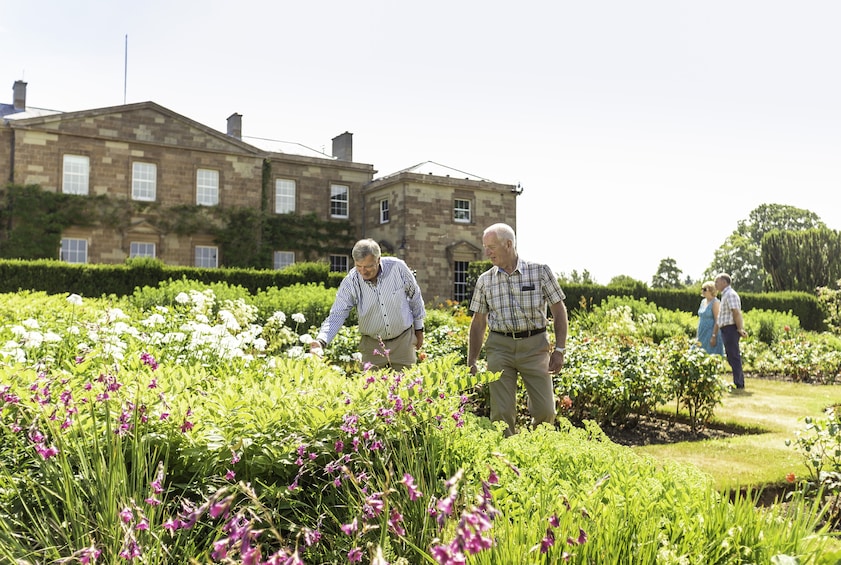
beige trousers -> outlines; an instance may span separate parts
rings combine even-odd
[[[555,424],[556,405],[553,381],[549,371],[549,361],[550,355],[548,334],[544,332],[527,338],[517,339],[490,332],[485,344],[488,370],[502,373],[501,378],[489,384],[490,396],[490,417],[492,421],[504,421],[508,426],[506,436],[512,435],[515,430],[517,392],[518,388],[518,374],[522,377],[528,396],[528,407],[534,425],[545,423]]]
[[[392,340],[387,340],[382,342],[376,337],[362,335],[360,342],[360,350],[363,366],[369,363],[379,368],[385,367],[389,365],[396,371],[402,371],[407,367],[416,363],[417,357],[415,346],[417,339],[413,326]]]

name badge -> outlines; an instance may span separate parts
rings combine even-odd
[[[523,291],[531,291],[535,290],[535,287],[532,283],[531,285],[523,285],[521,289]]]

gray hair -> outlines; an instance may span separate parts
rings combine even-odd
[[[352,257],[355,262],[358,262],[366,257],[371,256],[378,260],[381,256],[381,250],[379,245],[374,239],[362,239],[355,244],[352,250]]]
[[[500,241],[511,241],[515,249],[516,247],[516,235],[512,227],[504,223],[496,223],[486,228],[483,233],[483,237],[488,234],[491,233],[495,234]]]
[[[723,273],[719,273],[716,277],[716,280],[720,279],[724,280],[727,284],[728,286],[731,285],[732,281],[730,275],[726,273],[722,272]]]

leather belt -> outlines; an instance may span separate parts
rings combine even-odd
[[[523,339],[546,332],[546,327],[536,329],[519,332],[515,332],[511,333],[491,330],[493,334],[494,333],[515,339]]]
[[[412,326],[408,326],[410,327],[403,331],[401,333],[394,337],[389,339],[383,339],[382,341],[385,343],[393,341],[401,337],[406,333],[414,327]]]

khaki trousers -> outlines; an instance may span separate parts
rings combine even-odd
[[[416,363],[417,358],[415,346],[417,340],[413,327],[411,327],[392,340],[386,340],[381,344],[379,338],[362,335],[360,342],[360,350],[363,366],[369,363],[379,368],[383,368],[390,364],[391,368],[397,371],[401,371]]]
[[[522,339],[517,339],[490,332],[485,344],[488,370],[502,373],[501,378],[489,384],[490,394],[490,417],[492,421],[504,421],[508,426],[505,436],[510,436],[515,432],[516,404],[518,385],[518,373],[522,377],[528,396],[528,407],[534,425],[545,423],[554,424],[556,408],[553,380],[549,372],[549,340],[546,332]]]

